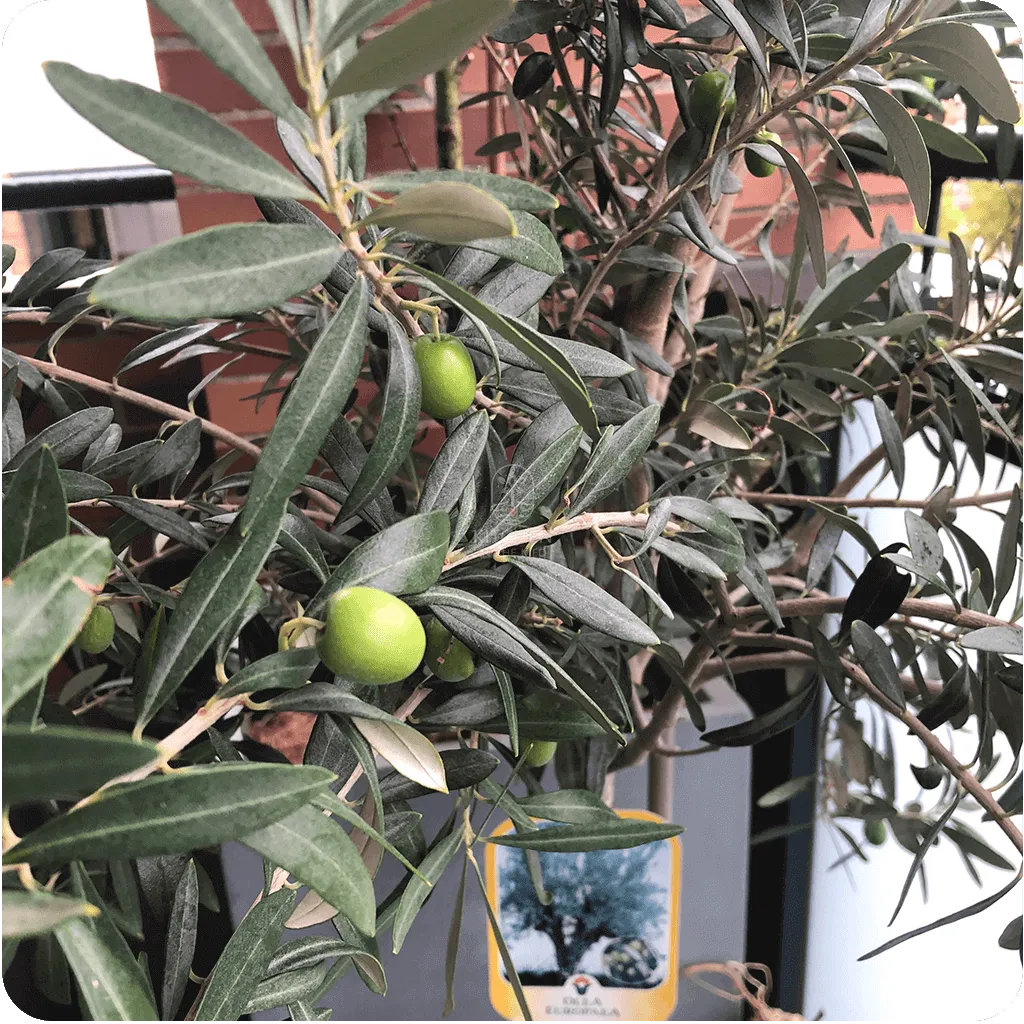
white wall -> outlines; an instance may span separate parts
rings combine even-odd
[[[66,61],[91,72],[126,79],[159,89],[145,0],[5,0],[0,6],[0,28],[3,32],[0,90],[4,135],[0,168],[4,174],[128,166],[149,163],[103,135],[77,114],[51,89],[40,67],[44,60]]]
[[[826,1020],[962,1021],[989,1018],[1008,1007],[1021,986],[1021,965],[1016,953],[1000,949],[995,941],[1010,918],[1021,913],[1021,887],[984,913],[916,938],[861,964],[856,958],[889,939],[978,901],[1011,881],[1012,873],[977,863],[982,888],[972,883],[953,844],[943,841],[925,857],[929,896],[926,904],[916,881],[894,926],[887,928],[912,858],[890,835],[884,847],[866,847],[871,862],[848,861],[849,870],[827,868],[847,847],[834,843],[827,826],[820,821],[815,830],[808,935],[808,951],[803,1012],[809,1020],[822,1010]],[[927,810],[930,794],[919,795],[919,788],[908,766],[926,763],[919,741],[894,729],[898,807],[918,798]],[[935,487],[936,462],[918,438],[907,443],[907,470],[903,498],[927,497]],[[840,457],[840,477],[879,441],[869,407],[846,433]],[[991,513],[966,508],[958,511],[957,525],[970,533],[994,561],[1002,521]],[[869,510],[863,520],[879,546],[906,539],[902,510]],[[1019,859],[1002,833],[973,813],[964,816],[972,828],[980,826],[987,841],[1015,865]],[[991,459],[981,491],[1008,489],[1019,476],[1012,468],[1000,482],[998,462]],[[977,740],[963,729],[952,749],[964,763],[973,756]],[[840,555],[856,570],[864,562],[858,545],[851,543],[840,548]],[[1000,761],[988,785],[1005,778],[1013,758],[1004,742]],[[960,493],[971,494],[978,488],[978,476],[968,462]],[[896,496],[891,478],[871,493],[881,497]],[[874,473],[852,496],[864,496],[880,474]],[[850,583],[839,570],[837,592],[847,593]]]

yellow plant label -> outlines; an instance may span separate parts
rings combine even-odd
[[[551,900],[545,904],[538,897],[524,850],[489,843],[486,852],[487,893],[534,1021],[584,1020],[665,1021],[676,1007],[678,987],[678,950],[682,849],[678,836],[629,849],[592,851],[584,853],[537,853],[544,888]],[[524,1019],[493,933],[489,930],[489,993],[492,1006],[506,1020]],[[621,810],[620,817],[661,822],[658,816],[646,810]],[[505,835],[512,827],[507,820],[492,834]]]

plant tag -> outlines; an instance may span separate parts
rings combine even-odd
[[[668,1020],[676,1005],[678,988],[678,951],[682,850],[678,836],[632,848],[574,853],[539,852],[543,886],[553,899],[547,907],[537,897],[524,850],[488,843],[486,854],[487,892],[534,1020]],[[494,935],[489,929],[489,996],[494,1009],[506,1020],[524,1019],[509,980]],[[647,810],[622,810],[618,816],[656,822],[664,820]],[[503,835],[511,831],[511,822],[505,821],[492,834]]]

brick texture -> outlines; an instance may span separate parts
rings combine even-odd
[[[166,17],[150,5],[150,17],[161,87],[206,109],[289,167],[270,115],[195,48]],[[367,169],[369,174],[408,167],[407,153],[421,169],[436,166],[436,147],[430,82],[424,83],[428,98],[421,90],[409,89],[396,93],[388,112],[374,112],[367,117]],[[237,433],[252,436],[265,432],[273,421],[278,395],[257,406],[249,397],[260,388],[260,376],[275,364],[270,357],[245,355],[206,388],[211,417]],[[209,190],[203,184],[180,178],[177,198],[183,231],[192,232],[221,223],[261,219],[252,197]],[[724,236],[729,244],[744,243],[745,251],[756,254],[752,235],[778,200],[785,183],[780,173],[760,180],[744,174],[744,187]],[[290,55],[265,0],[235,0],[237,6],[262,43],[296,100],[302,99],[291,65]],[[890,214],[902,231],[914,230],[913,211],[901,180],[886,175],[870,173],[860,176],[878,225]],[[848,209],[822,210],[826,249],[833,251],[845,242],[850,250],[875,248],[879,242],[866,234]],[[487,160],[474,154],[488,139],[487,104],[479,103],[463,111],[464,152],[467,166],[487,166]],[[677,114],[670,84],[649,69],[641,69],[657,101],[667,136]],[[475,50],[460,83],[464,99],[487,90],[487,53]],[[772,235],[773,248],[782,255],[790,250],[796,225],[795,214],[777,216]],[[428,453],[440,443],[439,430],[428,430],[417,448]],[[688,21],[702,17],[707,11],[694,0],[684,0]],[[547,48],[546,38],[539,36],[526,41],[519,52]],[[203,356],[203,373],[225,362],[230,357]],[[270,334],[252,337],[257,344],[278,347]],[[424,0],[418,0],[386,20],[393,21]],[[570,71],[578,71],[577,61],[568,53]],[[506,130],[514,130],[514,121],[506,115]]]

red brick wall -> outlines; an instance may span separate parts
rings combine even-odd
[[[289,165],[275,133],[273,116],[259,108],[255,101],[211,64],[169,20],[151,7],[150,16],[161,87],[200,105]],[[431,100],[409,93],[398,95],[394,121],[386,114],[371,114],[367,119],[369,172],[408,167],[396,134],[397,126],[419,168],[437,166]],[[212,418],[241,434],[255,434],[266,430],[273,418],[277,400],[267,400],[256,414],[253,402],[243,400],[259,388],[262,367],[248,357],[235,364],[206,390]],[[178,202],[183,230],[189,233],[218,223],[261,219],[251,197],[214,191],[186,179],[178,182]],[[725,236],[732,243],[756,226],[777,199],[783,176],[777,174],[768,179],[747,179]],[[251,28],[255,31],[294,95],[299,98],[289,53],[264,0],[234,0]],[[863,186],[871,198],[879,226],[887,213],[893,215],[902,230],[913,230],[913,211],[901,180],[880,174],[862,175]],[[824,212],[826,248],[833,250],[848,237],[851,250],[877,247],[847,210]],[[488,139],[486,103],[468,107],[463,113],[464,148],[467,164],[484,166],[486,162],[473,154]],[[466,98],[487,90],[487,54],[477,50],[460,86]],[[675,118],[675,106],[668,80],[651,81],[667,130]],[[778,224],[773,240],[777,253],[789,252],[795,227],[795,216]],[[225,360],[219,356],[204,356],[204,373]],[[693,3],[693,21],[707,11]],[[271,343],[270,336],[258,338],[260,343]],[[535,40],[538,47],[547,46],[543,38]]]

